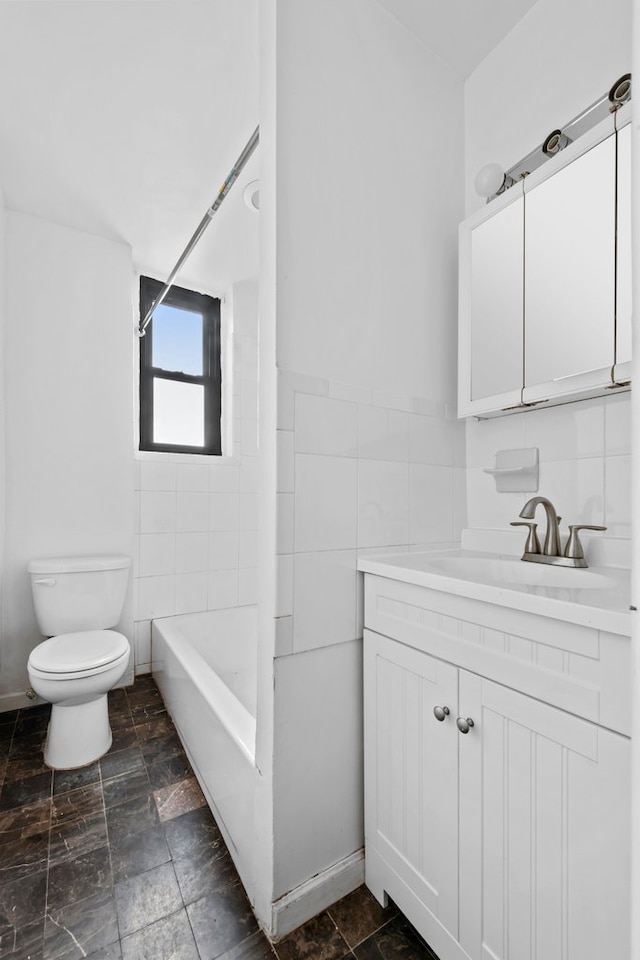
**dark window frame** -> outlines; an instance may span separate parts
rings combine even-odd
[[[144,336],[140,338],[140,373],[139,390],[140,424],[139,450],[204,455],[221,455],[221,350],[220,327],[220,299],[173,285],[162,302],[166,305],[202,314],[203,320],[203,374],[199,376],[153,366],[153,316],[148,325]],[[163,379],[204,386],[204,446],[198,446],[153,442],[153,385],[155,379]],[[161,282],[150,277],[140,276],[140,317],[145,317],[163,286]]]

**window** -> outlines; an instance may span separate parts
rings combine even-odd
[[[163,302],[155,311],[140,342],[140,450],[221,455],[220,407],[221,385],[220,358],[220,299],[172,286]],[[164,285],[154,278],[140,277],[140,315],[144,318]]]

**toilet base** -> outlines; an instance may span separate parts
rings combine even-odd
[[[72,769],[85,766],[94,762],[108,751],[112,742],[112,734],[109,722],[107,693],[88,702],[77,704],[53,704],[44,753],[45,764],[54,769]]]

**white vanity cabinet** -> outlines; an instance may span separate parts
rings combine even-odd
[[[629,957],[629,840],[630,818],[628,638],[368,574],[365,580],[364,686],[365,692],[365,865],[367,885],[382,903],[390,895],[442,960],[596,960]]]
[[[630,104],[605,119],[460,226],[459,345],[458,416],[487,416],[541,403],[554,403],[600,394],[630,380],[631,340],[631,231],[630,222],[631,148]]]

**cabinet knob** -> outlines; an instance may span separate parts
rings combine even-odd
[[[474,725],[474,721],[470,718],[464,718],[460,717],[456,719],[456,724],[461,734],[467,734]]]
[[[450,714],[450,709],[446,706],[435,706],[433,711],[435,718],[439,721],[444,721],[446,717]]]

